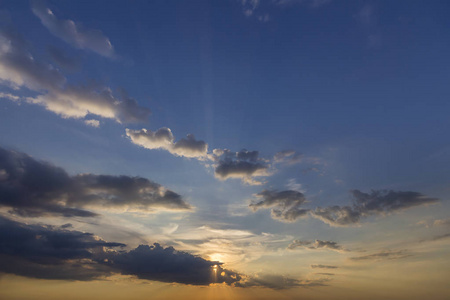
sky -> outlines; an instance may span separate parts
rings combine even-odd
[[[450,270],[450,141],[450,83],[450,3],[446,1],[228,0],[218,1],[1,1],[0,6],[0,298],[9,299],[204,299],[448,299]]]

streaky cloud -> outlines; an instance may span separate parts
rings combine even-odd
[[[329,269],[335,269],[339,267],[337,266],[329,265],[317,264],[313,264],[309,266],[314,269],[316,268]]]
[[[319,250],[323,249],[332,250],[338,252],[347,252],[351,250],[346,249],[340,245],[336,242],[330,241],[324,241],[320,240],[310,241],[295,240],[289,245],[288,245],[287,249],[294,250],[300,248],[302,248],[312,250]]]
[[[16,90],[26,88],[36,93],[36,96],[22,97],[15,95],[3,97],[14,101],[21,100],[30,103],[40,105],[64,118],[83,118],[90,114],[113,120],[120,123],[143,122],[147,121],[151,111],[138,105],[137,101],[129,97],[124,93],[119,97],[115,96],[110,88],[100,85],[69,85],[65,76],[56,68],[50,64],[44,63],[37,60],[27,50],[27,44],[15,30],[2,28],[0,32],[0,67],[0,83],[11,87]]]
[[[395,251],[389,250],[385,250],[387,251],[382,251],[368,255],[353,257],[349,258],[354,261],[361,261],[380,260],[388,260],[401,259],[406,258],[412,256],[412,254],[405,250],[399,250]]]
[[[68,43],[69,44],[77,48],[92,51],[103,56],[113,58],[116,56],[112,45],[108,37],[105,36],[100,30],[84,28],[81,24],[69,19],[65,20],[58,19],[53,12],[46,6],[44,1],[36,1],[32,1],[32,12],[38,17],[42,23],[52,34]]]

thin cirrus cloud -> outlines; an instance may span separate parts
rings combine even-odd
[[[307,201],[304,194],[300,192],[292,190],[279,191],[269,190],[264,190],[254,196],[262,200],[250,204],[249,207],[254,211],[262,209],[272,208],[271,213],[272,218],[284,222],[294,222],[300,218],[308,215],[309,209],[304,209],[300,207]]]
[[[8,273],[26,277],[44,279],[89,281],[101,279],[105,280],[113,274],[130,275],[145,280],[203,286],[219,283],[241,288],[254,287],[264,287],[274,289],[285,289],[301,286],[305,287],[326,285],[324,280],[300,280],[278,275],[258,275],[250,276],[238,273],[224,268],[221,262],[208,260],[182,251],[178,251],[172,247],[164,247],[157,243],[150,245],[141,245],[129,251],[115,249],[127,247],[124,243],[108,242],[91,233],[69,230],[70,226],[64,225],[59,227],[42,225],[30,225],[11,220],[0,215],[0,272]]]
[[[330,250],[340,252],[347,252],[351,250],[346,249],[340,245],[336,242],[330,241],[324,241],[320,240],[310,241],[294,240],[287,248],[291,250],[293,250],[301,248],[312,250]]]
[[[116,56],[112,45],[108,37],[103,34],[100,30],[84,28],[81,24],[69,19],[65,20],[58,19],[52,11],[47,7],[43,1],[32,1],[32,12],[39,18],[41,22],[52,34],[68,43],[69,44],[77,48],[91,51],[106,57],[114,58]]]
[[[339,267],[337,266],[329,265],[317,264],[313,264],[309,266],[312,268],[315,269],[317,268],[322,269],[336,269]]]
[[[18,33],[10,29],[0,29],[0,42],[2,46],[0,50],[0,83],[8,86],[15,90],[26,88],[39,94],[32,97],[21,97],[11,94],[5,94],[2,98],[11,99],[19,99],[29,103],[40,105],[64,118],[83,118],[90,114],[103,118],[112,119],[119,123],[142,122],[147,121],[151,111],[138,105],[137,101],[122,93],[121,97],[116,97],[109,87],[98,85],[79,86],[68,84],[65,76],[53,66],[36,60],[27,49],[27,44]]]
[[[350,259],[354,261],[367,261],[388,260],[401,259],[406,258],[412,256],[412,254],[405,250],[385,250],[387,251],[382,251],[375,253],[367,255],[355,257],[351,257]]]
[[[29,216],[57,215],[67,217],[93,217],[98,214],[84,209],[89,208],[107,210],[123,210],[151,212],[160,210],[179,211],[188,211],[193,208],[178,194],[165,188],[159,184],[142,177],[116,176],[108,175],[81,174],[73,176],[68,175],[64,169],[39,161],[23,153],[0,148],[0,206],[11,208],[10,212],[24,216]]]

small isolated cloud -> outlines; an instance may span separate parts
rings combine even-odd
[[[312,216],[319,219],[332,226],[349,226],[359,224],[361,218],[376,215],[385,215],[417,206],[432,204],[439,201],[437,198],[429,197],[417,192],[407,191],[398,191],[374,190],[370,193],[365,193],[358,190],[350,191],[353,196],[353,206],[332,206],[323,208],[319,207],[311,212]]]
[[[395,251],[387,250],[389,251],[383,251],[368,255],[353,257],[349,258],[354,261],[361,261],[380,260],[389,260],[400,259],[412,256],[412,254],[405,250],[401,250]]]
[[[309,211],[308,209],[302,209],[301,206],[307,201],[303,194],[297,191],[291,190],[282,191],[278,192],[278,191],[265,190],[255,195],[258,198],[262,198],[262,200],[257,202],[252,203],[248,206],[255,211],[259,209],[263,209],[272,208],[271,214],[273,218],[283,222],[295,222],[299,218],[307,215]]]
[[[98,128],[100,124],[101,123],[97,120],[92,119],[90,120],[84,120],[84,123],[89,126],[96,127]]]
[[[269,166],[266,160],[259,157],[259,151],[248,151],[244,149],[238,152],[233,152],[229,150],[215,149],[213,152],[212,158],[215,162],[215,177],[223,181],[229,178],[236,178],[241,179],[244,183],[252,185],[261,185],[263,182],[257,179],[257,177],[265,177],[270,175]]]
[[[323,240],[308,241],[294,240],[287,248],[291,250],[296,250],[294,249],[302,248],[312,250],[317,250],[324,249],[331,250],[339,252],[346,252],[350,250],[348,250],[343,248],[342,246],[335,242],[331,241],[321,241]]]
[[[66,20],[58,19],[53,12],[53,11],[48,8],[43,1],[32,1],[32,12],[38,17],[42,23],[52,34],[68,43],[69,44],[77,48],[92,51],[103,56],[112,58],[115,57],[114,49],[108,37],[105,36],[100,30],[84,28],[81,24],[69,19]]]
[[[274,163],[285,163],[289,165],[293,165],[296,164],[301,163],[304,158],[304,155],[300,153],[297,153],[293,150],[284,150],[279,152],[278,152],[274,155],[273,159]]]
[[[83,118],[89,115],[95,115],[104,118],[112,119],[120,123],[125,122],[145,122],[151,114],[150,110],[139,106],[135,99],[127,97],[124,93],[120,98],[114,95],[110,88],[98,85],[78,86],[67,84],[67,79],[59,70],[52,65],[38,61],[27,51],[27,44],[16,31],[2,29],[0,33],[0,83],[11,87],[16,90],[26,88],[37,93],[36,96],[24,98],[26,102],[40,105],[64,118]],[[6,95],[8,99],[16,101],[20,98],[16,95]]]
[[[318,268],[327,269],[336,269],[339,267],[331,265],[316,264],[312,264],[312,265],[309,266],[314,269]]]
[[[176,142],[174,142],[174,136],[169,128],[161,128],[154,132],[146,129],[137,130],[133,130],[126,128],[126,134],[134,144],[141,146],[148,149],[162,149],[168,151],[172,154],[178,156],[182,156],[190,158],[201,158],[206,157],[208,149],[208,144],[203,141],[195,139],[194,135],[190,134],[185,139],[183,138]]]
[[[95,213],[83,209],[86,208],[96,208],[108,210],[114,209],[147,211],[162,210],[190,210],[191,206],[178,194],[160,185],[145,178],[139,177],[84,174],[69,176],[63,169],[35,159],[25,154],[0,148],[0,168],[2,174],[0,182],[0,206],[11,208],[11,212],[25,216],[60,215],[67,217],[77,216],[82,217],[94,217]]]

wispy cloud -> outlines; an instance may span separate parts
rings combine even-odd
[[[389,250],[385,251],[383,251],[367,255],[349,258],[354,261],[361,261],[380,260],[390,260],[406,258],[411,256],[413,255],[409,252],[405,250],[397,250],[395,251]]]
[[[60,19],[46,6],[44,1],[36,1],[32,1],[32,11],[41,21],[44,26],[54,35],[77,48],[92,51],[103,56],[114,58],[115,56],[114,48],[108,37],[103,34],[102,31],[95,29],[91,29],[85,28],[79,23],[69,19],[64,20]]]
[[[8,85],[15,90],[26,88],[39,94],[38,95],[24,98],[10,94],[7,98],[17,100],[18,98],[27,102],[40,105],[53,112],[65,118],[83,118],[90,114],[105,118],[112,119],[118,122],[146,122],[150,114],[150,110],[139,106],[137,102],[123,93],[117,98],[109,87],[98,85],[85,86],[68,84],[65,76],[56,68],[50,64],[40,62],[33,57],[27,49],[27,44],[18,33],[12,30],[1,29],[0,34],[0,75],[0,83]]]
[[[318,240],[312,241],[298,240],[294,240],[287,248],[291,250],[296,250],[294,249],[302,248],[312,250],[318,250],[323,249],[335,251],[340,252],[347,252],[351,250],[346,249],[337,243],[332,241],[326,241]]]

